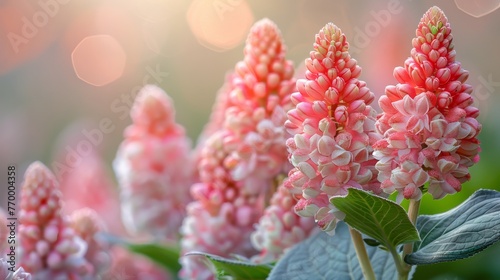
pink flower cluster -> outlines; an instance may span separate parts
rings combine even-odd
[[[251,235],[253,246],[261,253],[253,257],[253,261],[260,263],[270,263],[278,260],[285,253],[287,249],[305,239],[314,232],[317,227],[313,219],[308,217],[303,217],[299,216],[295,213],[294,208],[296,201],[287,188],[282,184],[280,184],[270,200],[269,205],[260,219],[255,232]]]
[[[19,242],[21,249],[20,266],[33,275],[34,279],[92,279],[95,274],[94,268],[85,257],[86,251],[90,249],[91,245],[86,243],[73,229],[67,216],[61,214],[61,196],[56,179],[51,172],[41,162],[33,162],[26,171],[22,189],[21,208],[19,215]]]
[[[162,89],[153,85],[147,85],[139,93],[131,110],[131,116],[134,123],[125,130],[125,139],[120,146],[115,159],[113,165],[121,190],[122,217],[125,224],[132,233],[149,233],[159,240],[176,239],[178,235],[178,230],[185,215],[185,206],[190,200],[189,187],[194,181],[194,175],[193,160],[191,154],[191,144],[182,127],[176,123],[174,118],[175,112],[171,100]]]
[[[316,36],[314,48],[306,62],[305,78],[297,81],[298,92],[292,94],[292,100],[296,107],[288,112],[288,119],[285,125],[292,137],[286,141],[290,154],[290,161],[294,167],[290,172],[285,186],[299,199],[294,209],[299,215],[314,218],[322,229],[328,232],[333,231],[337,221],[335,208],[330,204],[329,199],[334,196],[345,195],[350,187],[367,189],[379,193],[379,185],[376,180],[376,171],[373,167],[374,163],[371,145],[380,138],[375,131],[375,112],[369,105],[374,99],[374,94],[367,88],[366,83],[358,79],[362,70],[348,52],[348,44],[345,36],[339,28],[329,22]]]
[[[236,64],[233,78],[229,87],[233,90],[228,94],[224,118],[224,129],[232,132],[238,145],[231,152],[225,163],[227,167],[231,172],[232,178],[237,181],[245,181],[243,186],[248,193],[257,194],[269,189],[270,181],[288,168],[286,157],[286,148],[283,142],[286,136],[283,124],[286,118],[286,111],[291,108],[290,95],[294,88],[295,82],[293,78],[293,63],[285,58],[285,46],[282,41],[281,35],[276,25],[268,19],[263,19],[253,26],[248,36],[244,51],[244,60]]]
[[[66,171],[59,185],[52,173],[41,163],[35,162],[26,170],[21,202],[19,237],[21,264],[16,273],[5,271],[16,279],[27,279],[25,275],[33,275],[33,279],[119,279],[126,276],[135,279],[171,279],[169,274],[143,258],[121,248],[113,247],[97,235],[111,227],[114,235],[126,236],[119,214],[118,198],[104,171],[104,167],[97,155],[93,153],[81,158],[81,163]],[[92,192],[96,193],[92,199]],[[0,248],[4,247],[3,241]]]
[[[227,257],[231,254],[238,254],[249,257],[257,253],[251,242],[251,235],[264,212],[265,205],[277,186],[276,177],[287,173],[290,168],[288,163],[285,141],[288,136],[283,126],[286,119],[286,111],[291,108],[290,95],[294,88],[293,69],[292,63],[285,59],[285,48],[280,33],[275,24],[267,18],[256,23],[252,28],[248,37],[244,51],[244,60],[237,63],[233,74],[228,75],[228,79],[217,100],[222,102],[214,107],[215,111],[212,115],[212,123],[207,126],[198,161],[201,182],[194,185],[190,190],[196,201],[188,205],[188,215],[181,230],[183,235],[182,244],[183,252],[200,251]],[[206,279],[214,276],[208,269],[201,259],[193,257],[184,257],[181,261],[184,266],[180,276],[191,279]],[[283,227],[280,235],[289,230],[293,232],[295,240],[305,237],[307,230],[301,234],[289,221],[290,227]],[[279,254],[290,242],[277,245],[272,254]],[[263,230],[267,226],[261,226],[260,239],[265,239]],[[285,195],[274,199],[291,199]],[[278,233],[274,230],[267,233],[274,235]],[[267,211],[264,215],[274,215]],[[290,206],[290,202],[285,207]]]
[[[460,191],[462,183],[470,179],[469,168],[480,159],[478,109],[472,106],[471,86],[465,83],[468,74],[455,59],[450,26],[440,8],[432,7],[424,16],[418,26],[411,53],[404,66],[395,68],[394,74],[399,83],[388,87],[378,102],[383,111],[378,117],[371,105],[375,96],[360,79],[361,69],[349,53],[349,45],[343,32],[330,22],[316,34],[310,57],[305,60],[306,70],[302,78],[295,81],[292,62],[285,59],[285,46],[277,26],[267,18],[257,22],[250,31],[244,50],[244,59],[236,64],[218,95],[209,124],[205,127],[194,153],[183,127],[176,123],[172,99],[158,86],[147,85],[139,93],[131,110],[132,124],[127,128],[113,164],[120,189],[120,206],[115,190],[102,171],[103,165],[93,153],[61,179],[63,193],[67,203],[64,209],[58,183],[51,172],[40,162],[33,163],[25,173],[19,217],[20,267],[16,272],[8,271],[4,255],[6,232],[0,227],[0,278],[29,279],[83,279],[132,277],[136,279],[169,279],[168,273],[122,248],[112,248],[97,236],[109,226],[115,234],[127,236],[117,218],[120,214],[133,239],[145,234],[163,243],[180,238],[181,254],[197,251],[227,257],[235,254],[259,263],[275,262],[290,247],[320,229],[332,233],[343,214],[329,202],[332,197],[346,195],[348,188],[364,189],[378,195],[386,195],[397,191],[400,199],[421,199],[425,184],[435,199]],[[179,276],[186,279],[214,279],[215,275],[203,257],[187,255],[181,258],[182,269]],[[0,211],[0,223],[5,222]],[[73,212],[71,217],[62,212]]]
[[[70,220],[71,226],[75,232],[87,245],[87,249],[85,253],[85,258],[93,267],[95,275],[100,275],[110,267],[111,261],[111,256],[107,251],[109,250],[109,246],[102,240],[97,237],[97,233],[105,231],[105,225],[95,211],[89,208],[82,208],[71,213]]]
[[[218,131],[206,140],[200,158],[200,176],[201,182],[193,185],[191,191],[195,201],[187,205],[188,214],[181,228],[182,237],[181,244],[183,253],[194,251],[199,251],[223,256],[227,256],[231,253],[248,256],[256,253],[249,242],[249,236],[253,225],[260,215],[261,208],[256,197],[241,195],[242,184],[231,179],[230,173],[224,166],[224,160],[230,152],[226,151],[233,146],[223,141],[232,135],[223,131]],[[208,270],[202,258],[192,257],[183,257],[181,261],[183,268],[180,276],[187,279],[209,279],[213,277],[213,273]],[[202,173],[201,166],[207,173]]]
[[[455,59],[456,53],[453,46],[450,24],[442,11],[437,7],[432,7],[424,15],[417,28],[410,57],[405,61],[404,67],[396,67],[393,73],[399,84],[386,87],[386,94],[380,98],[379,103],[383,111],[376,124],[377,130],[384,137],[374,145],[374,157],[378,159],[376,167],[379,171],[378,179],[382,182],[381,187],[387,194],[397,190],[400,198],[421,199],[424,184],[428,183],[428,192],[437,199],[461,190],[461,184],[470,179],[468,168],[478,161],[480,148],[477,136],[482,127],[476,119],[479,113],[478,109],[472,105],[472,87],[465,83],[469,75]]]

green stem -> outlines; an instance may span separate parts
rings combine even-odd
[[[405,264],[400,255],[394,247],[390,248],[388,248],[394,260],[398,273],[398,280],[404,280],[408,279],[408,276],[409,270],[406,270]]]
[[[415,225],[418,214],[420,204],[420,200],[410,200],[410,202],[408,210],[408,216],[413,225]],[[412,253],[413,251],[413,243],[408,243],[404,245],[403,250],[403,261],[405,256]],[[409,270],[410,265],[407,265]]]
[[[368,256],[366,250],[362,236],[358,231],[350,227],[349,228],[352,240],[353,241],[357,256],[365,279],[368,280],[376,280],[375,275]]]
[[[410,200],[410,202],[408,210],[408,216],[413,225],[416,225],[416,222],[418,215],[420,203],[420,200]],[[408,277],[408,273],[409,273],[411,269],[411,265],[405,263],[404,260],[405,256],[412,253],[413,251],[413,241],[412,243],[408,243],[403,246],[403,251],[401,259],[401,261],[404,266],[404,268],[406,276],[405,278],[399,278],[402,279],[407,279]]]
[[[413,249],[413,243],[408,243],[403,246],[403,254],[401,255],[397,252],[396,248],[392,247],[393,248],[388,248],[395,262],[398,273],[398,280],[407,280],[411,269],[411,265],[406,264],[404,261],[404,257],[408,254],[412,253]],[[408,214],[409,218],[414,226],[418,215],[418,213],[420,204],[420,200],[416,201],[417,200],[410,200],[410,206],[409,204]]]

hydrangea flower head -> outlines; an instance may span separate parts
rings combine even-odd
[[[175,112],[171,100],[163,90],[153,85],[147,85],[139,93],[131,110],[133,124],[126,129],[125,138],[118,151],[113,165],[121,190],[122,215],[125,225],[133,232],[148,232],[160,240],[176,238],[185,213],[185,205],[190,201],[189,188],[194,179],[193,161],[190,153],[191,144],[182,127],[175,123],[174,116]]]
[[[296,107],[288,112],[287,129],[293,136],[286,141],[290,154],[290,161],[294,167],[290,172],[286,185],[298,199],[295,209],[299,215],[308,217],[312,215],[323,230],[332,232],[336,225],[335,209],[329,202],[330,197],[347,194],[347,188],[353,187],[367,189],[379,193],[375,172],[371,146],[379,138],[374,129],[375,112],[369,105],[374,99],[374,95],[367,87],[365,82],[359,80],[361,69],[348,52],[349,45],[345,36],[339,28],[330,22],[316,36],[314,48],[306,62],[307,71],[304,78],[297,81],[298,92],[294,93],[291,98]]]
[[[89,277],[93,274],[92,267],[85,259],[86,244],[75,232],[71,227],[68,219],[61,212],[61,195],[58,189],[58,184],[54,176],[49,169],[39,162],[33,162],[26,171],[22,188],[21,205],[19,216],[19,239],[21,251],[20,264],[24,269],[32,274],[35,279],[67,279]]]
[[[382,182],[381,188],[388,193],[398,190],[399,199],[420,199],[422,195],[422,187],[428,182],[428,192],[437,199],[461,190],[461,184],[471,179],[468,169],[479,160],[478,154],[480,150],[478,136],[481,126],[477,120],[479,110],[472,105],[472,87],[466,83],[468,74],[455,59],[456,53],[454,49],[450,24],[442,11],[437,7],[432,7],[424,14],[417,28],[410,57],[405,61],[404,67],[396,67],[393,74],[399,83],[386,87],[386,94],[380,98],[379,103],[383,111],[376,122],[376,128],[384,137],[374,145],[374,156],[379,160],[375,166],[379,171],[378,179]]]

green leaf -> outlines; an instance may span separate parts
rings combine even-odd
[[[163,246],[158,244],[149,243],[141,244],[133,244],[129,243],[125,245],[129,250],[135,253],[143,255],[150,259],[162,267],[173,273],[171,274],[177,275],[181,268],[179,261],[180,254],[179,249],[170,247]]]
[[[134,253],[142,255],[148,258],[152,261],[165,269],[169,271],[174,275],[177,275],[181,268],[181,266],[179,262],[180,252],[179,248],[172,246],[167,246],[159,244],[153,243],[132,243],[125,240],[119,237],[110,234],[104,233],[100,233],[98,237],[110,244],[118,245],[123,247]]]
[[[405,210],[399,205],[391,201],[381,197],[373,195],[365,191],[353,188],[349,188],[347,197],[335,197],[330,200],[332,204],[346,215],[344,221],[355,229],[373,238],[390,250],[394,250],[397,245],[416,241],[420,240],[417,230],[410,221]]]
[[[455,260],[469,257],[483,250],[489,246],[500,240],[500,193],[493,190],[478,190],[459,206],[447,212],[436,215],[422,215],[417,218],[417,228],[422,238],[421,242],[414,243],[415,251],[404,258],[406,262],[413,265],[426,264],[430,264]]]
[[[367,245],[375,247],[379,246],[381,243],[374,239],[368,238],[364,238],[363,240]]]
[[[314,235],[290,249],[275,266],[272,270],[268,279],[272,280],[291,279],[297,280],[322,279],[351,280],[364,279],[350,235],[347,224],[339,222],[335,231],[335,235],[331,236],[322,231]],[[374,271],[376,279],[398,279],[398,273],[392,257],[389,252],[381,250],[376,247],[367,246],[366,249]],[[413,274],[415,266],[413,267],[410,276]]]
[[[184,256],[203,256],[210,260],[216,269],[218,277],[227,276],[231,276],[233,280],[246,279],[251,279],[255,280],[262,279],[267,279],[268,276],[272,268],[272,265],[266,264],[257,264],[240,260],[233,259],[229,259],[214,255],[200,252],[190,252]]]

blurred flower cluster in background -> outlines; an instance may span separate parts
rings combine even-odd
[[[269,18],[277,24],[288,47],[287,58],[293,62],[297,77],[304,74],[304,58],[308,57],[314,36],[326,23],[331,22],[342,28],[350,44],[350,54],[362,67],[361,79],[365,80],[378,101],[386,85],[395,83],[392,70],[408,57],[415,31],[415,24],[430,6],[437,5],[445,12],[453,28],[454,44],[463,67],[469,71],[468,83],[472,85],[475,104],[480,110],[479,120],[483,126],[480,138],[483,152],[479,163],[471,168],[472,179],[463,185],[461,192],[436,201],[428,194],[423,197],[421,214],[437,213],[453,208],[479,188],[500,189],[500,174],[497,170],[497,159],[500,154],[500,126],[497,121],[500,117],[500,58],[497,54],[500,44],[497,34],[500,23],[500,1],[493,0],[417,1],[406,0],[356,1],[295,1],[195,0],[191,1],[167,0],[4,0],[0,2],[0,168],[0,206],[6,207],[7,165],[17,166],[17,186],[20,191],[23,173],[32,161],[43,161],[59,177],[63,177],[63,193],[99,200],[99,192],[114,192],[117,184],[111,166],[126,127],[131,124],[130,111],[137,93],[145,84],[155,84],[166,91],[175,104],[177,122],[186,128],[186,134],[195,143],[208,119],[218,90],[224,83],[225,76],[241,58],[245,40],[251,26],[261,18]],[[469,260],[418,267],[414,279],[494,279],[500,277],[500,268],[496,256],[500,255],[500,246],[496,245]],[[106,187],[92,189],[92,194],[72,192],[69,187],[82,191],[83,185],[79,185],[81,176],[104,179],[94,184]],[[65,206],[70,211],[80,208],[69,201]],[[110,228],[110,233],[122,230]],[[117,205],[108,208],[119,210]],[[380,111],[375,101],[373,106]]]

